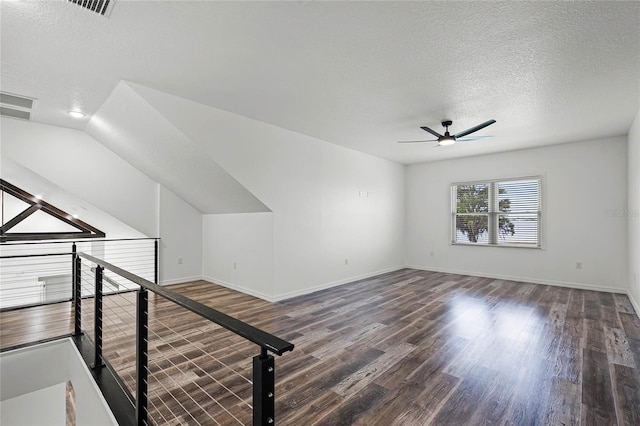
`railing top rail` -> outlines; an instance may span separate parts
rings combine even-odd
[[[79,252],[78,256],[103,267],[138,285],[163,297],[211,321],[275,354],[281,355],[285,352],[293,350],[294,345],[271,334],[250,325],[242,321],[227,315],[217,310],[179,294],[122,269],[103,260],[94,257],[85,253]]]
[[[52,253],[30,254],[8,255],[4,255],[0,256],[0,259],[24,258],[40,257],[59,256],[66,256],[74,254],[71,252],[62,252],[60,253]]]
[[[95,238],[76,238],[61,240],[49,240],[29,241],[25,242],[21,241],[15,241],[1,242],[0,246],[5,245],[5,246],[16,245],[32,245],[55,244],[64,244],[84,242],[89,242],[93,243],[98,242],[130,241],[157,240],[161,239],[158,237],[141,237],[139,238],[117,238],[113,239]]]

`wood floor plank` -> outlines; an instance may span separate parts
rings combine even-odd
[[[475,369],[467,376],[466,376],[440,409],[433,420],[433,424],[450,424],[454,418],[460,424],[473,424],[472,419],[473,414],[478,408],[478,403],[485,394],[487,384],[497,376],[497,372],[491,371],[480,367]]]
[[[503,423],[507,415],[509,406],[513,397],[513,388],[515,384],[515,380],[508,375],[496,370],[485,369],[483,376],[484,380],[482,384],[485,390],[477,402],[478,407],[473,414],[471,420],[471,424],[499,424]]]
[[[619,294],[614,293],[613,296],[614,301],[617,311],[623,313],[635,314],[635,311],[627,295]]]
[[[341,381],[330,389],[341,396],[348,397],[359,391],[387,370],[399,360],[404,358],[407,354],[416,348],[410,344],[403,343],[388,350],[375,360]]]
[[[637,369],[621,365],[612,364],[612,376],[614,391],[614,395],[616,402],[616,411],[619,424],[626,425],[640,425],[640,373]]]
[[[592,350],[596,350],[603,353],[607,353],[607,349],[606,345],[607,341],[604,330],[605,323],[600,320],[588,319],[588,318],[584,320],[586,335],[586,341],[585,345]]]
[[[396,426],[401,425],[424,425],[431,424],[432,419],[437,412],[448,399],[450,395],[457,387],[462,379],[443,373],[441,373],[433,376],[429,382],[425,383],[420,394],[412,400],[406,402],[403,409],[389,424]],[[408,382],[400,385],[399,389],[409,386],[420,386],[413,383]],[[385,405],[380,408],[385,410]]]
[[[640,340],[640,318],[636,315],[628,313],[619,313],[619,317],[623,328],[628,337],[636,340]]]
[[[624,330],[617,328],[613,328],[605,327],[604,331],[606,340],[606,345],[605,343],[609,363],[616,364],[633,368],[637,368],[635,358],[628,339]]]
[[[369,383],[368,385],[353,396],[348,399],[348,403],[341,405],[330,411],[327,415],[315,422],[307,423],[312,425],[341,426],[347,426],[357,424],[359,419],[370,409],[383,399],[388,390],[374,383]]]
[[[353,357],[343,354],[342,359],[329,359],[328,361],[318,365],[318,369],[324,374],[318,374],[316,368],[307,376],[303,382],[296,386],[293,392],[278,399],[278,403],[295,408],[311,402],[325,391],[330,391],[332,387],[336,385],[349,376],[360,370],[364,366],[371,362],[383,354],[383,352],[375,349],[370,349],[362,353],[353,353]]]
[[[581,417],[581,426],[617,426],[618,424],[615,414],[610,411],[604,411],[588,405],[582,404]]]
[[[595,350],[585,349],[583,356],[582,395],[582,400],[583,404],[596,409],[602,412],[614,412],[615,408],[614,403],[610,377],[609,366],[606,354]]]
[[[581,421],[581,403],[580,399],[581,393],[581,388],[579,384],[566,380],[554,378],[551,393],[554,397],[550,399],[550,403],[544,421],[545,424],[554,425],[578,425]]]
[[[336,394],[333,392],[326,392],[306,406],[298,410],[281,411],[277,411],[276,420],[277,423],[293,425],[311,424],[318,421],[323,417],[327,415],[327,413],[344,404],[346,398]]]

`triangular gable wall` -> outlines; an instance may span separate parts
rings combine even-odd
[[[105,236],[105,233],[94,227],[76,218],[69,214],[0,178],[0,186],[3,198],[7,194],[27,204],[27,206],[23,211],[9,218],[3,218],[3,222],[0,228],[0,242],[13,241],[40,240],[84,238],[101,238]],[[67,231],[35,232],[11,232],[9,231],[27,219],[33,216],[35,212],[39,215],[44,213],[66,225]]]

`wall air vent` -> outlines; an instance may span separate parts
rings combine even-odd
[[[0,115],[3,116],[25,120],[30,120],[32,111],[35,103],[35,99],[13,94],[2,92],[0,92]]]
[[[109,16],[113,7],[115,0],[68,0],[68,1],[91,11],[107,17]]]

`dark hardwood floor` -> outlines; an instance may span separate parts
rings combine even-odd
[[[640,425],[640,321],[626,295],[622,295],[407,269],[273,304],[203,281],[170,286],[176,291],[295,343],[295,351],[276,358],[276,421],[283,425],[463,425],[489,424],[512,425]],[[258,353],[255,345],[245,343],[158,299],[149,304],[153,312],[150,339],[152,416],[158,424],[237,424],[236,420],[250,424],[250,413],[245,404],[225,396],[227,390],[250,402],[250,358]],[[39,338],[72,331],[69,303],[0,313],[0,344],[4,347],[20,344],[24,332],[34,333]],[[131,366],[134,347],[125,295],[107,310],[111,318],[106,323],[105,354],[133,388]],[[169,414],[181,408],[187,408],[192,414]],[[215,395],[216,403],[199,394]]]

